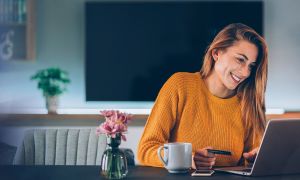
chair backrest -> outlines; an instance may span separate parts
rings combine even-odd
[[[12,146],[7,144],[3,142],[0,142],[0,165],[11,165],[13,161],[17,148],[17,147]]]
[[[101,165],[101,158],[103,153],[106,148],[106,136],[104,135],[97,136],[94,128],[90,129],[35,129],[27,131],[25,134],[23,142],[19,147],[16,154],[14,161],[15,165]]]

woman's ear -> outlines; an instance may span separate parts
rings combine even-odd
[[[219,55],[219,51],[217,49],[213,49],[212,52],[212,56],[215,62],[216,60],[217,62]]]

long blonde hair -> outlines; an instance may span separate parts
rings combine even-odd
[[[238,86],[237,91],[237,95],[240,101],[241,105],[242,119],[246,130],[245,135],[246,139],[251,138],[248,136],[253,135],[253,141],[256,139],[261,137],[265,129],[266,122],[265,109],[265,93],[267,81],[268,61],[268,51],[267,46],[265,41],[256,31],[249,27],[243,24],[239,23],[233,23],[235,24],[230,24],[221,30],[216,36],[212,42],[208,47],[203,61],[203,65],[200,71],[200,73],[204,79],[210,74],[214,66],[215,61],[213,60],[212,53],[215,50],[226,50],[226,48],[233,46],[237,41],[242,40],[246,40],[249,42],[254,44],[258,49],[258,55],[256,65],[252,70],[250,76],[243,82]]]

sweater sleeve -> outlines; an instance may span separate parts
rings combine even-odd
[[[155,102],[144,129],[138,148],[138,159],[140,164],[150,166],[158,167],[162,167],[164,165],[160,161],[157,155],[157,149],[165,143],[167,143],[170,137],[170,134],[175,124],[178,114],[179,89],[181,85],[180,77],[180,73],[176,73],[171,76],[163,86],[160,91]]]

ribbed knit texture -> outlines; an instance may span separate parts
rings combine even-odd
[[[159,161],[157,154],[157,149],[165,143],[172,142],[188,142],[192,143],[193,148],[193,153],[198,149],[210,146],[216,149],[224,150],[228,150],[232,152],[232,156],[217,156],[216,162],[216,166],[230,166],[237,165],[245,148],[247,151],[253,147],[244,147],[244,129],[241,117],[241,107],[237,96],[226,99],[219,98],[211,94],[204,82],[199,72],[195,73],[186,73],[180,72],[171,76],[161,89],[148,119],[138,147],[138,159],[142,165],[161,167],[164,165]]]
[[[103,153],[106,148],[106,136],[104,135],[97,136],[94,128],[89,129],[36,129],[30,130],[25,133],[24,141],[19,147],[17,152],[13,163],[19,165],[101,165],[101,158]]]

